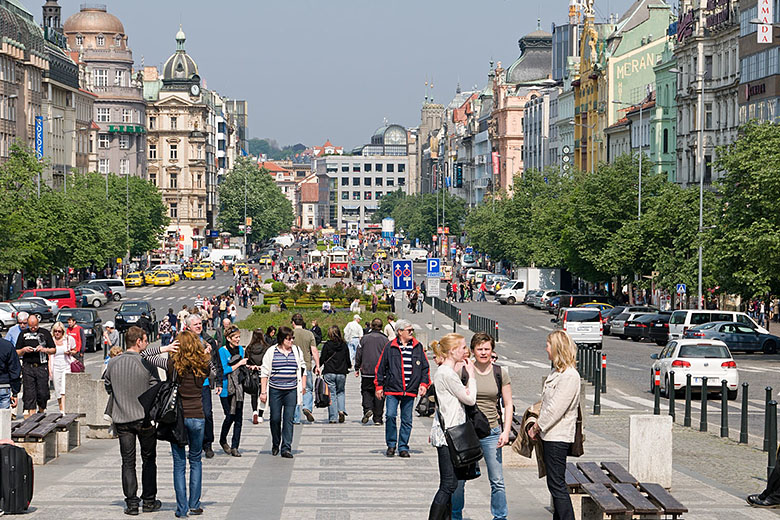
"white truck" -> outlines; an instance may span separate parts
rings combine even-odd
[[[227,248],[223,249],[216,249],[212,250],[208,260],[213,264],[221,264],[224,259],[229,266],[239,261],[243,260],[244,256],[241,249],[231,248]]]
[[[289,234],[281,235],[274,238],[273,241],[279,245],[284,246],[282,247],[288,248],[292,246],[295,242],[295,238]]]
[[[523,302],[527,292],[533,290],[556,290],[560,288],[560,279],[561,275],[559,269],[546,269],[531,267],[525,267],[516,269],[514,278],[502,289],[496,293],[495,300],[502,304],[514,304],[518,302]]]

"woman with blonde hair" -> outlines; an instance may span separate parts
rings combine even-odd
[[[154,365],[165,370],[168,378],[179,382],[178,395],[181,403],[185,429],[187,433],[187,445],[181,445],[171,442],[171,451],[173,459],[173,478],[177,504],[176,517],[185,517],[189,514],[198,515],[203,513],[200,500],[202,485],[202,450],[205,427],[205,416],[202,404],[202,389],[204,381],[211,371],[211,355],[204,349],[200,337],[189,331],[183,331],[177,336],[176,340],[164,347],[151,347],[142,352],[141,356],[150,360]],[[189,496],[187,491],[186,474],[186,460],[190,463]],[[159,354],[169,353],[167,359]],[[189,453],[184,449],[189,445]]]
[[[566,457],[575,438],[576,427],[580,397],[580,377],[576,367],[576,346],[566,331],[554,331],[547,336],[546,350],[553,365],[553,369],[544,384],[541,407],[537,422],[527,432],[532,439],[540,438],[543,445],[543,460],[546,471],[547,485],[553,500],[554,512],[553,519],[558,520],[574,520],[574,513],[565,480]]]
[[[50,377],[53,381],[60,412],[64,412],[65,390],[65,374],[71,373],[71,363],[75,360],[72,356],[77,354],[77,346],[74,338],[68,335],[62,322],[56,321],[52,327],[51,331],[56,349],[55,354],[49,355],[50,360],[49,365]]]
[[[477,393],[474,367],[469,358],[469,353],[463,335],[450,333],[431,343],[435,357],[442,361],[435,373],[433,380],[437,402],[437,408],[431,435],[431,444],[437,449],[440,483],[429,512],[429,520],[443,520],[451,517],[452,497],[458,486],[458,480],[441,423],[445,429],[463,424],[467,420],[464,405],[475,406]],[[467,386],[463,385],[457,370],[462,365],[469,376]]]

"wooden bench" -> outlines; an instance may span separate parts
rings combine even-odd
[[[80,446],[80,433],[79,414],[66,414],[61,416],[55,421],[56,437],[57,441],[58,453],[66,453]]]
[[[614,520],[626,520],[635,518],[648,519],[658,519],[662,518],[681,519],[688,510],[658,483],[641,483],[620,464],[616,462],[602,462],[600,465],[594,462],[567,463],[565,477],[567,486],[572,494],[581,495],[581,500],[575,503],[575,512],[579,511],[581,520],[603,520],[605,515]]]
[[[56,423],[62,416],[57,413],[46,414],[38,413],[32,415],[14,427],[11,433],[12,440],[24,448],[31,457],[34,464],[42,465],[58,456],[58,449],[56,431],[57,427]]]

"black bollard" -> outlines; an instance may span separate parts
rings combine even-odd
[[[765,423],[764,434],[763,451],[768,451],[769,439],[769,430],[770,426],[769,411],[769,403],[772,399],[772,387],[768,385],[765,389]]]
[[[601,380],[601,393],[607,393],[606,376],[606,354],[602,353],[601,356],[601,372],[600,376]]]
[[[721,414],[720,437],[729,437],[728,416],[728,395],[727,380],[723,379],[721,382]]]
[[[700,431],[704,432],[708,431],[707,418],[708,389],[707,382],[707,376],[703,377],[702,376],[701,396],[701,402],[700,425]]]
[[[670,371],[668,375],[669,377],[669,388],[667,397],[669,401],[669,414],[671,417],[674,424],[676,419],[675,386],[675,375],[674,371]]]
[[[585,353],[585,365],[586,379],[588,383],[592,383],[592,365],[591,356],[592,350],[589,345],[586,345],[584,353]]]
[[[748,393],[749,383],[743,381],[742,386],[742,398],[741,419],[741,423],[739,443],[748,443]]]
[[[777,402],[771,399],[768,404],[770,428],[768,459],[767,478],[769,478],[773,471],[776,464],[777,436]]]
[[[653,410],[654,415],[660,415],[660,371],[656,369],[654,379],[654,412]]]
[[[582,377],[581,364],[580,359],[581,353],[581,349],[580,345],[577,345],[576,356],[576,363],[575,365],[580,375],[580,377]]]
[[[598,364],[599,360],[597,355],[595,359],[594,374],[594,398],[593,415],[600,415],[601,408],[600,399],[600,392],[601,388],[600,381],[600,372]]]
[[[691,380],[692,377],[691,374],[686,374],[685,404],[684,426],[690,427],[692,423],[691,416],[691,401],[692,397]]]

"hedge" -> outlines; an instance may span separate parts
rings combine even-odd
[[[278,328],[280,326],[291,326],[291,318],[294,312],[300,312],[303,316],[305,323],[308,328],[311,324],[312,320],[316,319],[325,337],[327,334],[327,328],[333,325],[338,325],[342,330],[347,323],[352,320],[352,314],[344,312],[339,312],[328,314],[322,312],[318,310],[298,309],[289,309],[286,311],[282,311],[274,313],[269,313],[255,312],[244,320],[236,324],[242,329],[255,330],[260,329],[264,331],[272,325]],[[361,324],[364,326],[375,318],[380,318],[386,324],[387,313],[383,312],[373,313],[367,312],[361,314],[362,320]]]
[[[272,282],[272,291],[275,292],[283,292],[287,290],[287,287],[285,283],[276,281],[278,282]]]

